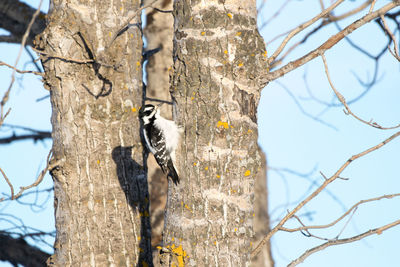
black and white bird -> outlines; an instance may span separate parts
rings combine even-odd
[[[174,121],[166,119],[161,116],[159,107],[149,104],[145,104],[139,111],[139,118],[143,125],[142,129],[145,142],[147,148],[154,156],[158,164],[164,173],[171,178],[176,186],[179,182],[179,178],[172,161],[175,159],[175,150],[178,145],[180,137],[180,130]]]

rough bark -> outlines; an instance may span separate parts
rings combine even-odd
[[[51,163],[54,167],[51,172],[54,181],[56,230],[55,254],[49,259],[48,264],[58,266],[126,266],[151,264],[150,227],[149,223],[147,182],[143,162],[142,146],[140,140],[137,113],[142,101],[142,72],[141,68],[142,42],[140,28],[140,15],[136,16],[126,29],[120,32],[113,41],[113,36],[139,8],[140,0],[128,1],[117,0],[110,2],[105,1],[53,0],[49,12],[48,25],[41,38],[37,38],[38,49],[44,49],[41,59],[46,73],[43,81],[51,93],[53,153]]]
[[[146,26],[144,32],[147,42],[147,46],[146,51],[158,51],[148,57],[146,68],[147,81],[146,92],[146,98],[160,100],[171,102],[170,92],[169,73],[172,67],[172,51],[173,45],[172,41],[173,35],[173,17],[171,12],[167,13],[161,12],[155,9],[148,9],[147,12]],[[153,156],[149,155],[147,163],[148,169],[148,178],[150,198],[150,209],[152,233],[152,245],[154,249],[162,244],[162,233],[164,225],[164,212],[167,194],[167,180],[155,160]],[[172,0],[164,0],[157,3],[153,6],[163,11],[172,10]],[[171,118],[171,105],[164,104],[161,109],[162,117]],[[159,104],[159,102],[148,100],[147,102],[155,104]]]
[[[253,239],[253,244],[257,245],[261,240],[270,230],[270,220],[268,210],[268,202],[267,179],[267,164],[265,155],[260,149],[261,161],[262,163],[260,171],[255,179],[255,193],[254,208],[255,212],[254,225],[254,229],[255,235]],[[251,266],[256,267],[274,267],[274,261],[272,257],[271,248],[270,242],[268,242],[259,255],[252,259]]]
[[[175,26],[174,53],[174,73],[171,90],[176,106],[175,112],[178,124],[184,126],[182,145],[177,154],[177,165],[182,183],[177,187],[169,185],[168,203],[164,235],[163,262],[166,266],[184,262],[189,266],[247,266],[250,262],[249,255],[254,234],[253,228],[254,208],[254,180],[261,168],[261,159],[257,143],[257,127],[256,110],[260,96],[259,75],[261,70],[266,68],[265,46],[257,30],[255,1],[195,1],[181,0],[174,3]]]

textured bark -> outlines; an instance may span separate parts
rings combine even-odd
[[[254,208],[254,181],[261,167],[261,159],[257,143],[257,127],[256,110],[260,95],[259,75],[261,70],[266,69],[265,46],[257,30],[255,1],[195,1],[182,0],[174,2],[175,24],[174,55],[174,76],[171,89],[176,106],[177,123],[185,127],[181,147],[177,153],[177,165],[182,183],[177,187],[169,186],[168,203],[164,236],[163,263],[167,266],[184,262],[189,266],[247,266],[250,262],[249,255],[254,234],[253,228]]]
[[[53,153],[51,164],[56,166],[50,171],[54,180],[56,231],[55,254],[49,259],[48,264],[58,266],[126,266],[151,264],[150,227],[149,223],[147,182],[143,161],[142,147],[139,135],[139,124],[137,113],[142,101],[142,74],[141,67],[142,45],[141,33],[138,26],[140,15],[131,22],[129,28],[121,32],[112,43],[111,37],[126,23],[126,18],[133,15],[139,7],[140,0],[129,1],[117,0],[110,2],[104,1],[54,0],[49,14],[48,25],[41,38],[37,38],[38,49],[44,49],[42,60],[46,73],[44,81],[51,93]],[[80,63],[76,61],[94,60],[94,63]]]
[[[170,92],[169,73],[173,63],[172,58],[173,18],[172,13],[164,13],[151,8],[147,10],[146,26],[144,32],[147,42],[147,51],[152,51],[155,49],[160,49],[156,53],[151,55],[148,59],[146,67],[147,80],[146,95],[148,98],[171,102]],[[167,180],[155,160],[153,156],[149,155],[147,163],[148,169],[148,178],[150,198],[150,209],[152,233],[152,242],[153,250],[157,246],[161,245],[162,239],[162,233],[164,225],[164,212],[167,194]],[[172,10],[172,0],[164,0],[156,3],[154,6],[161,10]],[[161,109],[162,117],[171,118],[171,105],[164,104]],[[161,102],[156,102],[150,100],[149,103],[158,104]],[[155,257],[157,254],[157,250],[155,250]]]
[[[253,244],[257,245],[261,240],[270,230],[270,220],[268,210],[268,202],[267,179],[267,166],[265,154],[260,150],[260,154],[262,158],[262,165],[261,169],[256,178],[255,185],[255,190],[254,211],[255,209],[254,228],[255,235],[254,237]],[[256,267],[274,267],[274,261],[272,257],[271,248],[270,242],[268,242],[259,255],[252,259],[251,266]]]

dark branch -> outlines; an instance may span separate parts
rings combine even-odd
[[[22,238],[14,238],[4,232],[0,232],[0,261],[6,261],[10,263],[15,266],[21,265],[26,266],[39,267],[46,266],[46,260],[51,255],[35,247],[30,245]]]
[[[0,27],[10,32],[10,36],[2,36],[1,40],[15,43],[21,43],[24,34],[33,15],[36,10],[28,5],[18,0],[2,0],[0,3]],[[32,45],[34,40],[35,36],[43,31],[46,25],[45,20],[45,13],[41,12],[36,19],[29,34],[27,41],[27,45]]]
[[[28,139],[32,139],[35,142],[50,138],[51,138],[51,132],[37,132],[37,133],[21,135],[16,135],[14,134],[8,137],[2,138],[0,138],[0,144],[9,144],[15,141],[19,141]]]

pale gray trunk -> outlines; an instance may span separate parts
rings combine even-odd
[[[250,264],[249,254],[252,250],[254,207],[254,181],[261,167],[261,159],[257,143],[257,129],[256,110],[260,96],[259,71],[266,68],[265,46],[257,30],[255,1],[195,1],[181,0],[174,3],[175,20],[174,73],[171,91],[176,102],[177,123],[184,127],[181,147],[177,152],[177,168],[181,178],[181,184],[177,187],[170,185],[169,190],[166,221],[164,236],[164,262],[166,266],[184,262],[189,266],[246,266]]]
[[[141,33],[139,29],[140,15],[131,22],[128,29],[120,33],[112,43],[112,38],[125,23],[127,18],[135,13],[140,4],[139,0],[129,1],[115,0],[111,2],[105,1],[54,0],[51,4],[47,28],[37,43],[37,47],[44,50],[42,60],[46,73],[44,81],[51,94],[53,134],[53,152],[52,163],[57,165],[51,171],[54,180],[55,192],[55,213],[57,233],[55,247],[55,253],[48,261],[49,265],[62,266],[131,266],[144,263],[151,264],[147,182],[143,165],[142,146],[140,140],[137,113],[142,101],[142,72],[141,67],[142,45]],[[91,60],[96,62],[81,63]]]

